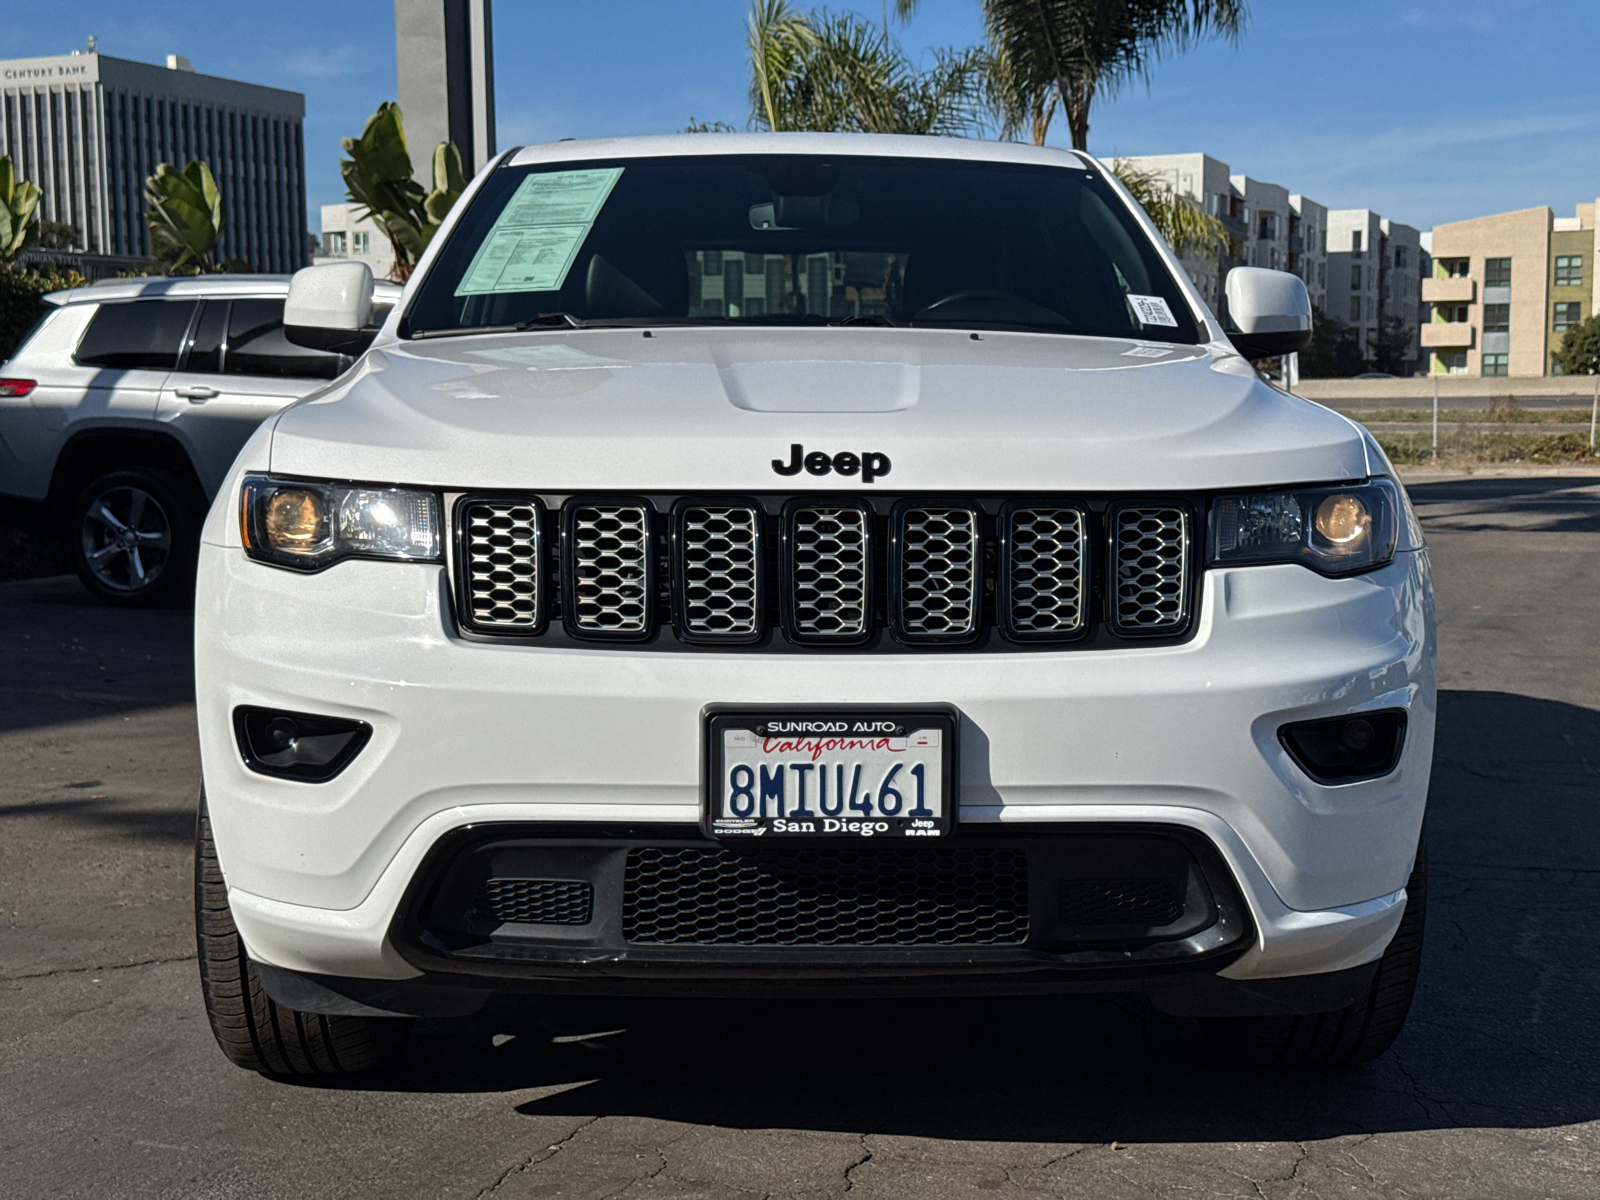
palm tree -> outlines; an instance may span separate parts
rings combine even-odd
[[[1206,255],[1218,252],[1227,240],[1226,231],[1220,220],[1204,211],[1193,198],[1178,194],[1156,173],[1142,170],[1126,160],[1117,159],[1112,164],[1112,171],[1144,209],[1151,220],[1179,256],[1191,253]]]
[[[784,0],[754,0],[749,16],[748,52],[751,71],[750,97],[753,123],[766,129],[921,134],[962,134],[977,128],[981,121],[988,70],[987,53],[980,49],[937,51],[932,66],[919,70],[886,28],[851,14],[799,13]]]
[[[1026,128],[1035,144],[1042,144],[1058,104],[1066,112],[1073,149],[1086,150],[1091,106],[1098,96],[1111,96],[1127,81],[1150,78],[1154,63],[1165,54],[1183,52],[1200,41],[1219,36],[1236,43],[1248,18],[1246,0],[982,0],[993,71],[991,90],[1005,136],[1015,136]],[[920,0],[896,0],[896,10],[903,18],[915,11]]]

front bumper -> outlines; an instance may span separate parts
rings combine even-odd
[[[438,568],[352,561],[317,576],[291,575],[247,561],[238,551],[207,544],[202,551],[196,615],[197,690],[205,787],[236,921],[253,957],[272,966],[321,975],[400,980],[420,972],[391,933],[429,853],[456,830],[487,824],[624,823],[668,833],[698,820],[700,715],[705,704],[953,704],[962,712],[960,822],[969,830],[1070,825],[1179,828],[1205,840],[1240,899],[1250,937],[1207,968],[1235,980],[1332,973],[1373,961],[1398,925],[1426,797],[1434,728],[1433,630],[1426,553],[1403,553],[1383,571],[1330,581],[1296,565],[1208,571],[1195,638],[1185,645],[1082,652],[895,655],[599,652],[467,642],[452,634],[447,581]],[[374,728],[367,749],[334,781],[312,785],[250,773],[234,745],[229,713],[245,703],[363,720]],[[1380,779],[1331,788],[1313,783],[1287,757],[1275,735],[1281,723],[1396,706],[1408,710],[1407,742],[1397,770]],[[603,955],[575,969],[587,978],[604,974]]]

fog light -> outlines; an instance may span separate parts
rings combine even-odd
[[[360,751],[371,736],[371,725],[358,721],[242,706],[234,710],[234,723],[239,748],[246,766],[257,773],[321,783],[338,775]]]
[[[1407,713],[1402,709],[1391,709],[1286,725],[1279,729],[1279,741],[1296,763],[1308,776],[1322,784],[1342,784],[1381,776],[1392,772],[1398,764],[1404,740]]]

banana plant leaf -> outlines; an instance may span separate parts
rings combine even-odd
[[[36,239],[39,224],[33,219],[40,195],[38,187],[31,182],[17,179],[12,161],[8,155],[0,157],[0,260],[9,263]]]
[[[159,164],[154,175],[147,179],[145,196],[149,207],[145,214],[153,245],[158,250],[175,252],[173,267],[179,268],[192,261],[202,272],[211,270],[210,253],[222,235],[225,225],[221,196],[209,167],[205,162],[192,161],[180,172],[167,162]]]

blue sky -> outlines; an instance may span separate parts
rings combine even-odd
[[[1091,114],[1090,149],[1101,155],[1204,151],[1257,178],[1282,184],[1333,207],[1369,207],[1420,228],[1477,215],[1548,204],[1561,216],[1600,193],[1600,78],[1592,68],[1593,48],[1600,43],[1600,5],[1590,0],[1257,0],[1241,47],[1212,44],[1159,64],[1153,85],[1128,87]],[[744,0],[499,0],[494,9],[500,144],[676,130],[691,116],[745,125]],[[0,58],[67,52],[93,33],[106,54],[161,63],[167,53],[186,54],[200,71],[303,91],[307,99],[307,165],[311,207],[344,199],[337,169],[339,137],[356,133],[377,103],[396,94],[391,0],[130,3],[126,0],[0,0]],[[919,17],[898,34],[912,53],[982,38],[978,0],[924,0]],[[833,5],[880,19],[878,4]]]

